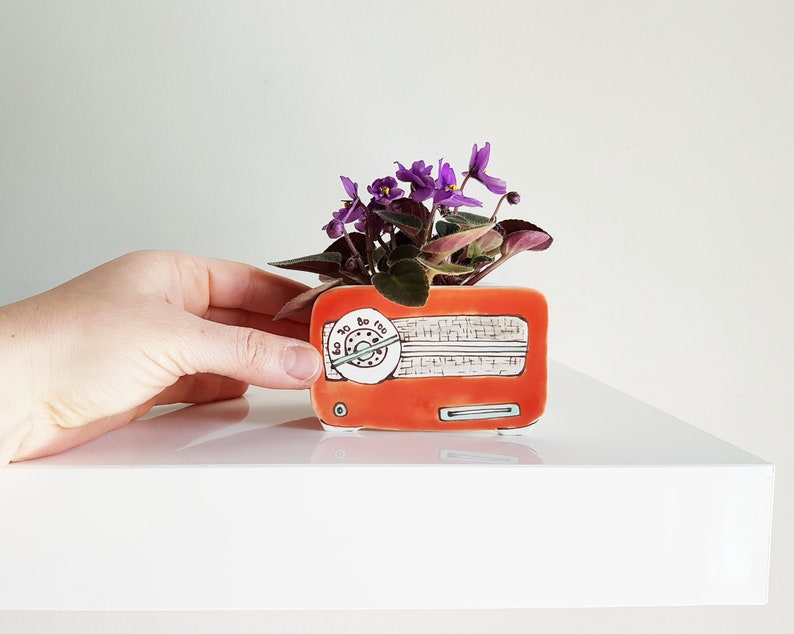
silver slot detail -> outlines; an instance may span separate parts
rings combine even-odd
[[[441,421],[480,420],[487,419],[508,418],[520,415],[520,406],[516,403],[507,403],[505,404],[495,404],[443,407],[439,411]]]

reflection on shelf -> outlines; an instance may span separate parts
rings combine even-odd
[[[495,434],[451,432],[398,432],[365,430],[360,432],[325,433],[313,452],[310,462],[326,464],[485,464],[493,465],[542,464],[542,458],[530,447],[528,436],[506,437]]]
[[[503,436],[489,432],[406,432],[366,430],[359,432],[324,432],[317,417],[305,416],[307,409],[304,405],[297,407],[253,404],[243,398],[222,402],[166,408],[82,446],[61,454],[33,461],[30,465],[150,465],[365,464],[478,464],[497,465],[542,464],[541,458],[530,445],[530,436]]]

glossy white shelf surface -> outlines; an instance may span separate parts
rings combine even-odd
[[[307,394],[252,389],[242,400],[156,411],[145,419],[64,454],[0,469],[0,609],[87,609],[110,610],[494,608],[761,604],[767,601],[774,466],[558,363],[551,362],[548,412],[527,437],[505,437],[484,433],[324,433],[311,411]]]

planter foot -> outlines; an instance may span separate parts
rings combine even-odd
[[[522,427],[512,428],[497,428],[498,434],[506,436],[524,436],[529,434],[531,429],[534,424],[538,422],[539,419],[534,421],[528,425]]]
[[[320,421],[321,425],[324,431],[327,432],[347,434],[351,434],[360,431],[363,427],[351,427],[335,426],[328,424],[321,420]]]

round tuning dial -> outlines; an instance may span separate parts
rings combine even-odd
[[[397,367],[400,359],[401,347],[398,331],[390,321],[374,308],[356,309],[346,314],[335,323],[328,339],[327,350],[332,366],[343,377],[354,382],[366,384],[377,384],[389,377]]]

